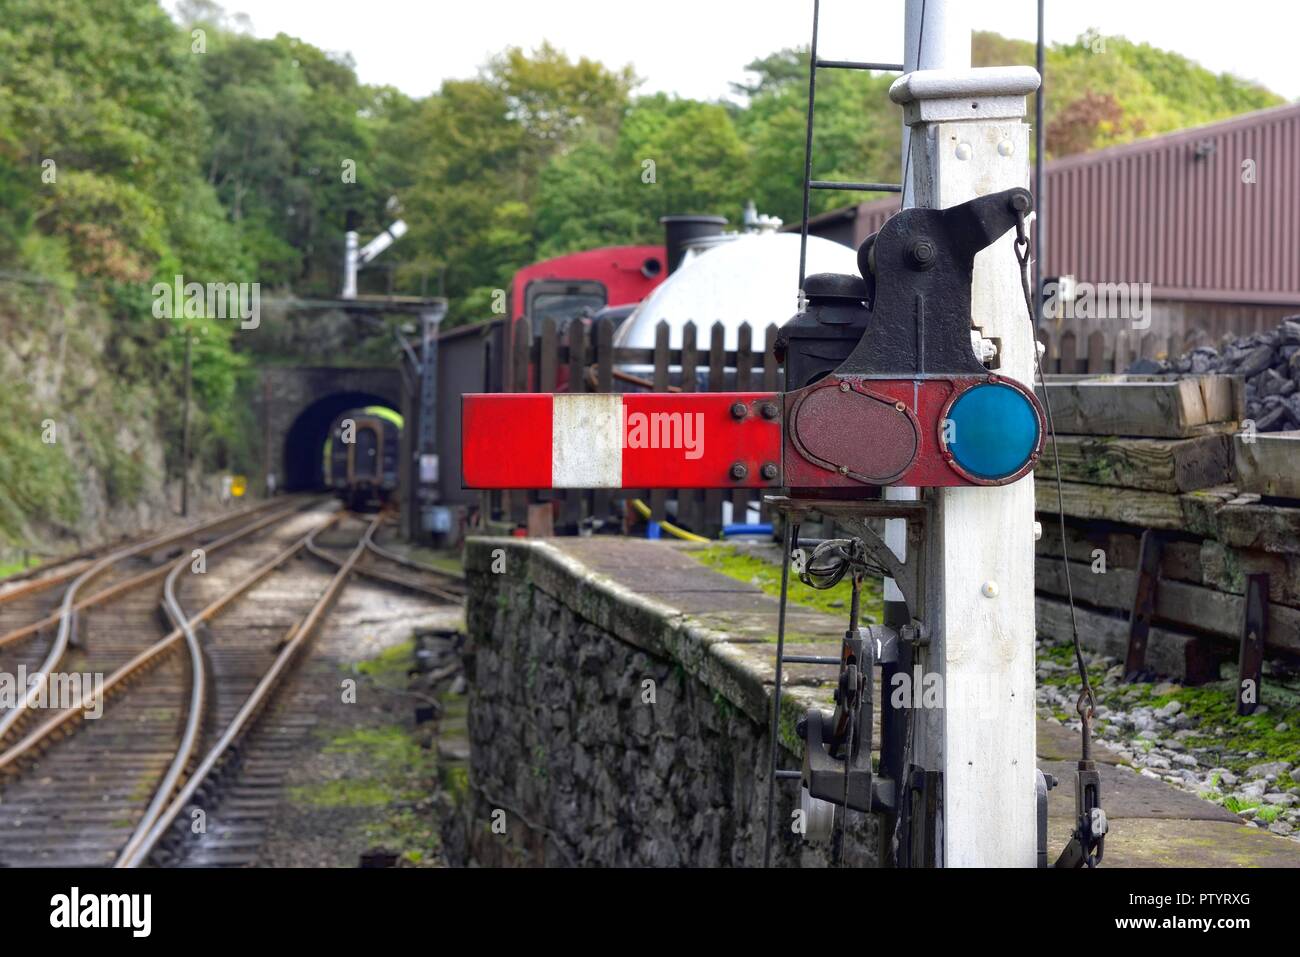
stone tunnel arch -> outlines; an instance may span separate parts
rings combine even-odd
[[[323,487],[322,449],[331,423],[338,414],[353,408],[375,405],[392,409],[410,420],[400,372],[394,367],[353,368],[271,367],[260,371],[260,407],[263,429],[265,470],[273,471],[277,478],[277,488],[283,491],[315,490]]]
[[[400,413],[400,408],[393,408],[392,404],[375,394],[362,392],[340,392],[318,399],[299,414],[285,435],[283,446],[283,487],[285,491],[312,491],[325,487],[322,450],[331,424],[338,415],[348,410],[371,406],[386,406]]]

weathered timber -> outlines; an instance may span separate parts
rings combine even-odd
[[[1235,453],[1236,485],[1243,492],[1281,498],[1300,499],[1300,431],[1242,434],[1234,436],[1233,445]]]
[[[1180,531],[1193,535],[1218,538],[1220,515],[1228,505],[1239,497],[1235,488],[1223,485],[1180,494],[1131,489],[1122,490],[1084,483],[1062,482],[1065,515],[1079,519],[1100,520],[1129,525]],[[1053,520],[1057,511],[1056,481],[1036,481],[1036,506],[1042,522],[1044,514]],[[1274,516],[1242,514],[1234,520],[1245,529],[1261,523],[1270,528],[1280,520]],[[1296,509],[1297,519],[1300,522],[1300,509]],[[1266,535],[1271,542],[1277,535]],[[1294,546],[1300,551],[1300,541]]]
[[[1050,401],[1056,433],[1103,436],[1131,436],[1157,438],[1185,438],[1234,428],[1245,413],[1241,387],[1231,377],[1193,376],[1182,378],[1147,376],[1050,376],[1047,380],[1047,397]],[[1042,385],[1036,390],[1043,399]]]
[[[1069,557],[1075,561],[1107,568],[1115,567],[1134,568],[1138,562],[1141,529],[1096,522],[1078,522],[1071,520],[1065,525]],[[1161,577],[1199,584],[1214,584],[1206,581],[1203,572],[1203,540],[1199,538],[1167,538],[1163,548],[1160,569]],[[1043,533],[1034,546],[1039,561],[1059,560],[1061,553],[1059,524],[1053,520],[1043,523]]]
[[[1184,532],[1209,537],[1219,537],[1219,517],[1224,507],[1240,498],[1236,489],[1233,485],[1224,485],[1182,494],[1180,498],[1185,520]]]
[[[1064,510],[1067,516],[1088,519],[1101,519],[1139,526],[1173,530],[1184,529],[1187,520],[1181,496],[1169,493],[1138,490],[1119,491],[1109,487],[1068,481],[1060,483]],[[1035,480],[1036,507],[1039,512],[1054,516],[1058,506],[1056,481]]]
[[[1222,591],[1241,595],[1245,594],[1247,574],[1266,573],[1269,577],[1270,601],[1300,608],[1300,555],[1286,555],[1254,550],[1236,549],[1217,541],[1207,539],[1200,545],[1200,560],[1203,583]]]
[[[1300,554],[1300,507],[1291,508],[1257,503],[1230,503],[1220,506],[1214,513],[1215,532],[1213,536],[1223,543],[1241,548],[1295,555]],[[1187,498],[1200,493],[1191,493]]]
[[[1226,658],[1221,649],[1202,639],[1159,626],[1152,628],[1148,636],[1146,663],[1148,668],[1160,674],[1174,677],[1188,684],[1198,684],[1218,680],[1219,663]],[[1084,608],[1076,608],[1082,645],[1095,652],[1122,660],[1126,653],[1128,641],[1128,625],[1125,615],[1109,615]],[[1071,640],[1070,612],[1066,602],[1040,595],[1036,599],[1037,633],[1062,642]]]
[[[1041,480],[1054,479],[1056,474],[1056,457],[1059,453],[1061,475],[1063,480],[1164,492],[1183,492],[1223,484],[1232,481],[1232,461],[1230,437],[1224,433],[1177,440],[1127,438],[1111,436],[1079,436],[1061,434],[1054,450],[1050,439],[1035,469],[1035,477]]]
[[[1068,557],[1075,561],[1089,563],[1103,561],[1106,567],[1136,567],[1140,531],[1123,527],[1117,528],[1100,522],[1084,523],[1068,520],[1065,529]],[[1042,534],[1035,544],[1035,551],[1039,561],[1059,559],[1061,555],[1061,531],[1055,516],[1050,516],[1050,520],[1042,520]],[[1047,516],[1040,515],[1040,520]]]
[[[1244,597],[1177,581],[1161,580],[1156,590],[1154,620],[1210,633],[1234,641],[1239,636]],[[1132,607],[1137,585],[1136,572],[1131,569],[1114,568],[1103,574],[1094,574],[1088,564],[1071,563],[1071,580],[1076,601],[1102,609],[1112,609],[1126,617]],[[1300,654],[1300,609],[1274,604],[1269,609],[1270,649],[1292,655]],[[1066,595],[1064,572],[1060,562],[1038,561],[1034,570],[1037,590],[1056,596]],[[1124,630],[1126,650],[1128,631],[1126,623]]]

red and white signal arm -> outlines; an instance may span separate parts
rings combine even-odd
[[[922,487],[1005,485],[1031,471],[1043,447],[1043,416],[1036,397],[1020,383],[994,375],[887,379],[833,374],[795,393],[466,394],[462,400],[462,474],[464,487],[482,489],[655,488],[779,488],[846,493],[893,484]]]
[[[465,394],[462,409],[462,475],[467,488],[677,488],[754,487],[778,484],[781,440],[775,393],[695,394]],[[772,405],[767,418],[761,413],[763,404]]]
[[[1022,235],[1033,197],[1017,187],[941,210],[914,208],[896,214],[859,248],[860,277],[829,275],[806,277],[809,306],[781,329],[787,345],[803,343],[796,356],[798,390],[784,393],[526,394],[465,395],[462,400],[462,483],[469,488],[782,488],[793,494],[865,495],[882,486],[942,487],[1006,485],[1031,471],[1043,447],[1044,417],[1036,395],[1022,384],[986,369],[970,347],[970,288],[974,257],[1016,225]],[[863,329],[852,350],[827,356],[820,309],[836,314],[836,327]]]

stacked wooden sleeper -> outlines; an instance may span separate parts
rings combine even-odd
[[[1265,571],[1269,576],[1269,626],[1265,655],[1286,664],[1300,661],[1300,433],[1256,433],[1243,427],[1245,396],[1239,377],[1205,376],[1051,376],[1046,387],[1057,435],[1066,540],[1082,638],[1089,648],[1124,660],[1128,648],[1144,532],[1159,537],[1159,560],[1151,627],[1145,650],[1148,669],[1193,683],[1218,679],[1220,662],[1235,660],[1243,623],[1247,574]],[[1043,527],[1036,569],[1038,633],[1063,640],[1070,636],[1057,508],[1056,457],[1050,440],[1035,473],[1038,517]]]

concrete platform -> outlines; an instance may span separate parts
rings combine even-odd
[[[583,566],[598,580],[605,580],[669,608],[731,647],[745,665],[736,674],[753,676],[771,694],[778,602],[750,583],[739,581],[706,567],[688,553],[695,545],[609,537],[545,539],[544,546]],[[1300,867],[1300,844],[1248,825],[1226,809],[1124,767],[1113,752],[1097,747],[1094,756],[1102,768],[1103,802],[1111,824],[1103,866],[1126,867]],[[1078,735],[1061,726],[1040,719],[1037,729],[1040,766],[1061,781],[1049,798],[1049,854],[1054,857],[1066,843],[1074,818],[1074,765],[1078,752]],[[787,615],[788,653],[836,655],[845,620],[791,605]],[[812,666],[787,667],[791,694],[785,701],[800,708],[811,702],[829,708],[834,670]]]

